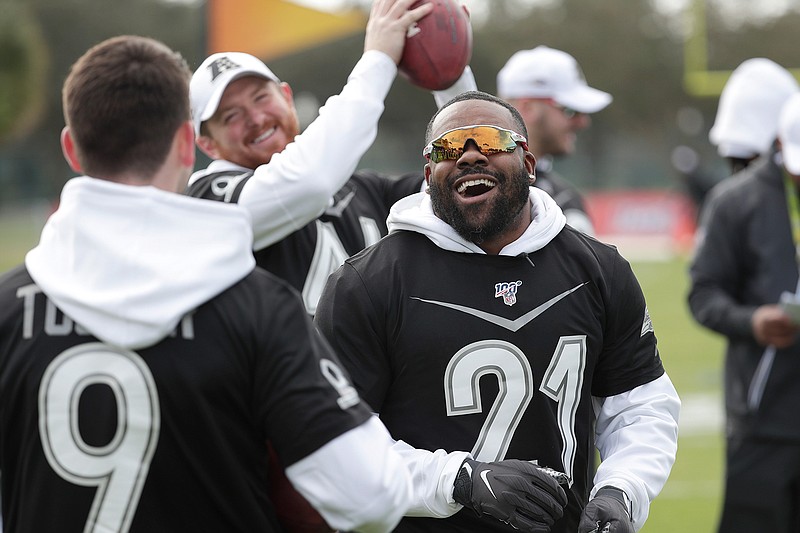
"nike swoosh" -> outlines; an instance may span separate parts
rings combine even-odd
[[[332,206],[328,207],[325,211],[325,215],[337,217],[341,216],[343,212],[351,202],[356,195],[356,191],[352,190],[343,198],[339,202]]]
[[[492,470],[485,470],[480,473],[480,477],[495,499],[497,499],[492,487],[487,478],[488,474]]]
[[[586,281],[554,297],[513,321],[487,312],[460,305],[414,297],[410,298],[423,302],[441,306],[465,313],[488,322],[504,328],[512,332],[516,332],[558,302],[590,282]]]

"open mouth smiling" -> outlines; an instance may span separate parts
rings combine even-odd
[[[275,133],[277,129],[276,127],[272,127],[264,132],[260,135],[251,141],[251,144],[257,144],[261,142],[262,142],[270,137]]]
[[[485,178],[475,178],[471,179],[466,179],[456,186],[456,191],[463,197],[470,198],[479,196],[484,194],[496,187],[497,183],[493,180]]]

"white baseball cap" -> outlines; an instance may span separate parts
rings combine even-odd
[[[778,136],[782,146],[783,164],[790,174],[800,176],[800,93],[796,93],[790,97],[782,108],[780,115],[778,126]]]
[[[524,50],[514,53],[497,75],[497,85],[498,95],[503,99],[524,98],[551,98],[561,105],[583,113],[593,113],[599,111],[609,105],[613,99],[610,94],[588,86],[584,76],[576,60],[568,53],[542,45],[530,50]]]
[[[280,83],[279,78],[259,59],[249,54],[240,52],[225,52],[214,54],[205,59],[194,73],[190,82],[190,100],[195,134],[200,136],[200,127],[201,123],[211,118],[216,111],[224,91],[231,82],[245,76],[257,76]]]
[[[723,157],[751,158],[768,152],[777,137],[778,123],[781,109],[790,96],[798,91],[798,83],[786,69],[766,58],[751,58],[741,63],[732,73],[721,92],[715,121],[709,133],[709,141],[717,147],[719,155]]]

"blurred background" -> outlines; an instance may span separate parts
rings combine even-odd
[[[461,0],[471,10],[474,39],[472,66],[479,88],[494,93],[496,73],[515,51],[543,44],[572,53],[582,67],[589,84],[615,96],[612,105],[592,116],[592,126],[579,134],[576,154],[555,162],[555,169],[586,192],[599,237],[618,246],[631,261],[645,291],[663,359],[683,399],[679,456],[667,486],[654,504],[643,532],[714,532],[722,483],[721,339],[699,328],[690,318],[685,304],[687,258],[691,252],[697,207],[707,189],[726,176],[726,167],[708,141],[720,91],[732,70],[748,57],[767,57],[797,73],[800,5],[793,0]],[[326,97],[338,93],[361,53],[369,0],[0,0],[0,273],[20,262],[33,245],[66,180],[73,175],[62,157],[58,140],[63,124],[59,91],[70,66],[88,47],[117,34],[137,34],[155,37],[182,53],[193,70],[210,52],[240,50],[259,56],[293,89],[303,124],[312,121]],[[422,168],[424,161],[420,154],[425,125],[436,108],[431,95],[398,77],[387,100],[377,139],[360,166],[397,174]],[[198,151],[198,168],[208,162]]]
[[[590,85],[612,93],[615,102],[593,117],[593,126],[579,135],[576,155],[556,162],[556,169],[589,194],[599,234],[612,236],[632,253],[647,255],[685,251],[692,228],[694,206],[706,189],[724,175],[726,170],[707,140],[719,92],[730,72],[744,59],[763,55],[790,69],[800,64],[795,43],[800,20],[797,2],[786,0],[603,0],[462,0],[472,13],[474,48],[471,64],[480,89],[495,92],[495,75],[514,51],[543,44],[569,52],[578,60]],[[90,46],[113,35],[132,33],[156,37],[183,54],[193,69],[212,51],[246,50],[264,59],[294,89],[303,122],[310,122],[325,99],[340,90],[361,52],[369,0],[0,0],[0,216],[19,208],[47,209],[71,174],[61,155],[58,139],[63,124],[59,90],[71,64]],[[420,147],[425,125],[435,108],[431,95],[398,77],[387,100],[377,142],[362,161],[362,166],[399,174],[422,166]],[[627,237],[646,236],[627,247]],[[198,166],[208,163],[199,154]]]

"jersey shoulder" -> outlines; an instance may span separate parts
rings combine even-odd
[[[351,182],[370,189],[380,196],[387,209],[393,204],[400,199],[410,195],[421,191],[424,178],[422,172],[412,172],[394,176],[384,174],[371,170],[359,170],[351,177]]]
[[[187,187],[184,193],[189,196],[206,199],[231,203],[237,203],[242,189],[247,181],[253,176],[253,172],[232,169],[215,172],[211,172],[200,176],[192,181]]]

